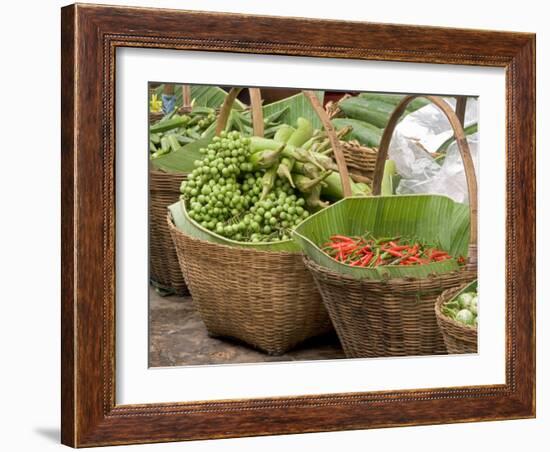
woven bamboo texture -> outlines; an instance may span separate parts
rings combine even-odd
[[[150,279],[154,285],[164,290],[181,295],[189,294],[179,265],[177,256],[166,221],[167,207],[178,201],[180,192],[179,190],[181,182],[186,178],[185,174],[172,174],[151,169],[149,174],[150,178],[149,191],[150,196],[149,217]]]
[[[378,152],[376,148],[371,148],[362,145],[358,142],[354,140],[348,142],[344,141],[340,141],[341,145],[351,176],[358,175],[366,177],[372,182],[377,158]]]
[[[176,228],[168,217],[168,223],[183,273],[195,304],[210,335],[237,339],[272,355],[279,355],[308,339],[332,331],[332,326],[312,277],[303,264],[300,253],[258,251],[254,249],[236,248],[192,238]]]
[[[460,271],[424,279],[393,279],[384,281],[370,280],[359,280],[339,274],[320,266],[305,256],[304,261],[314,278],[344,350],[347,358],[359,358],[447,354],[447,350],[435,316],[434,307],[437,298],[444,290],[459,287],[466,281],[475,278],[470,272]]]
[[[435,313],[438,324],[443,336],[446,347],[448,353],[453,354],[477,353],[477,328],[473,326],[465,325],[454,320],[444,315],[441,311],[443,304],[453,299],[459,292],[462,288],[446,289],[438,298],[435,305]]]

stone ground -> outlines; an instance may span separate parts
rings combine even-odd
[[[158,295],[154,289],[150,288],[150,336],[149,366],[154,367],[160,367],[190,365],[242,363],[271,362],[332,359],[345,357],[343,352],[335,335],[329,335],[311,340],[295,349],[280,356],[270,356],[241,344],[234,342],[209,337],[203,323],[194,307],[190,297],[180,297],[174,296],[162,297]]]

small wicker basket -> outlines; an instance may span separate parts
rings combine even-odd
[[[149,172],[149,267],[149,276],[151,284],[167,294],[188,295],[189,293],[179,266],[177,257],[166,222],[167,207],[179,200],[181,183],[188,175],[184,173],[169,173],[157,170],[151,166]],[[189,86],[185,85],[182,87],[183,97],[183,104],[177,112],[183,113],[191,111]],[[154,123],[163,118],[165,113],[158,113],[149,111],[149,124]]]
[[[149,194],[150,198],[149,213],[149,275],[152,285],[165,292],[180,295],[185,295],[189,293],[179,265],[177,256],[166,221],[167,206],[178,201],[180,193],[179,189],[182,181],[186,179],[186,174],[180,173],[168,173],[151,169],[149,173]]]
[[[477,328],[474,326],[465,325],[454,320],[444,315],[441,311],[443,304],[451,300],[462,291],[462,287],[445,290],[438,298],[435,305],[435,313],[439,327],[443,337],[448,354],[458,354],[477,353],[478,345]]]

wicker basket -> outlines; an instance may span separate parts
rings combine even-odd
[[[185,173],[169,173],[157,170],[150,166],[149,177],[149,194],[150,198],[149,211],[149,276],[151,284],[168,294],[188,295],[189,293],[179,266],[177,257],[166,222],[167,207],[179,199],[181,182],[187,177]],[[190,100],[190,87],[185,84],[182,88],[183,98],[183,105],[178,109],[178,113],[186,113],[191,111]],[[163,118],[165,114],[161,112],[149,112],[149,123],[152,124]],[[149,90],[150,96],[155,90]]]
[[[307,339],[327,333],[333,330],[329,317],[312,277],[305,267],[300,252],[285,252],[263,251],[253,248],[239,248],[194,238],[176,228],[170,216],[167,220],[181,268],[195,304],[210,335],[237,339],[272,355],[280,355]],[[249,87],[254,135],[263,136],[263,123],[260,89]],[[231,88],[220,111],[216,128],[217,136],[225,129],[232,105],[241,88]]]
[[[355,279],[320,266],[306,257],[305,264],[313,275],[346,354],[349,358],[445,354],[447,350],[435,316],[434,308],[436,300],[444,290],[457,288],[466,282],[476,278],[477,268],[477,189],[474,169],[466,139],[460,122],[449,105],[439,98],[427,96],[429,100],[442,110],[452,125],[465,167],[470,201],[470,240],[468,250],[468,262],[463,270],[421,279],[417,278],[377,280]],[[384,166],[393,130],[409,102],[418,96],[407,96],[397,106],[390,118],[382,138],[377,158],[373,184],[373,194],[379,195]],[[347,163],[340,156],[339,169]]]
[[[435,305],[435,313],[439,327],[443,337],[445,344],[448,353],[453,354],[477,353],[477,328],[473,326],[464,325],[444,315],[441,311],[442,305],[448,301],[452,300],[462,289],[462,287],[445,290],[438,298]]]
[[[456,272],[425,279],[391,279],[384,281],[357,279],[339,274],[318,265],[307,257],[303,260],[314,277],[346,355],[349,358],[428,355],[445,354],[447,350],[434,313],[434,303],[443,290],[458,287],[475,276],[467,272]]]
[[[153,285],[169,293],[184,295],[189,294],[179,265],[177,256],[166,221],[167,207],[178,201],[180,193],[179,189],[182,181],[186,178],[186,174],[168,173],[150,169],[149,175],[150,179],[149,188],[150,203],[149,208],[149,222],[150,280]]]
[[[195,304],[210,335],[237,339],[272,355],[282,354],[307,339],[332,331],[331,323],[311,275],[304,266],[300,253],[286,252],[268,252],[252,249],[231,247],[193,238],[177,229],[169,217],[168,222],[181,267]]]

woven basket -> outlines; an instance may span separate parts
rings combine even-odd
[[[448,353],[434,313],[434,303],[443,290],[458,287],[475,276],[467,272],[455,272],[424,279],[391,279],[386,281],[364,280],[343,276],[317,264],[307,257],[303,260],[314,277],[346,355],[349,358],[431,355]]]
[[[333,330],[330,320],[312,277],[305,267],[299,252],[268,252],[250,248],[238,248],[194,238],[176,228],[170,217],[165,217],[173,240],[181,268],[195,304],[210,335],[237,339],[272,355],[280,355],[307,339],[324,334]],[[254,135],[263,136],[263,122],[260,89],[250,88],[250,94]],[[220,134],[225,127],[232,105],[241,88],[231,88],[220,111],[216,127],[216,135]]]
[[[156,170],[150,165],[149,178],[149,194],[150,198],[149,211],[149,272],[150,282],[156,287],[167,293],[182,295],[188,295],[189,293],[179,266],[177,257],[166,222],[167,207],[179,199],[181,182],[187,178],[185,173],[169,173]],[[191,111],[190,100],[190,88],[187,84],[182,87],[183,99],[183,105],[178,109],[178,113],[185,113]],[[149,123],[153,124],[165,116],[163,112],[149,112]],[[155,91],[150,90],[150,95]]]
[[[254,249],[236,248],[193,238],[177,229],[169,217],[168,224],[182,269],[194,302],[210,335],[237,339],[272,355],[280,355],[307,339],[332,331],[332,325],[310,274],[304,266],[300,253],[258,251]]]
[[[167,207],[178,201],[180,193],[179,189],[182,181],[186,178],[186,174],[168,173],[150,169],[149,176],[150,180],[149,185],[150,202],[149,207],[149,238],[150,266],[149,270],[151,283],[162,290],[180,295],[187,295],[188,291],[179,265],[177,256],[166,221]]]
[[[477,271],[477,189],[474,169],[466,139],[460,122],[449,105],[437,97],[425,96],[442,110],[452,125],[465,167],[470,201],[470,240],[468,250],[468,262],[463,270],[421,279],[417,278],[377,280],[358,280],[320,266],[306,257],[305,264],[313,275],[346,354],[349,358],[445,354],[447,350],[435,316],[434,308],[436,300],[444,290],[458,288],[467,281],[475,279]],[[372,192],[376,195],[380,193],[384,164],[394,128],[409,102],[418,96],[407,96],[397,106],[390,118],[383,135],[376,163]],[[342,168],[341,157],[338,168]]]
[[[452,300],[462,289],[461,287],[445,290],[438,298],[435,305],[435,313],[439,327],[443,337],[445,344],[448,353],[453,354],[477,353],[477,328],[473,326],[464,325],[444,315],[441,311],[442,305],[448,301]]]

